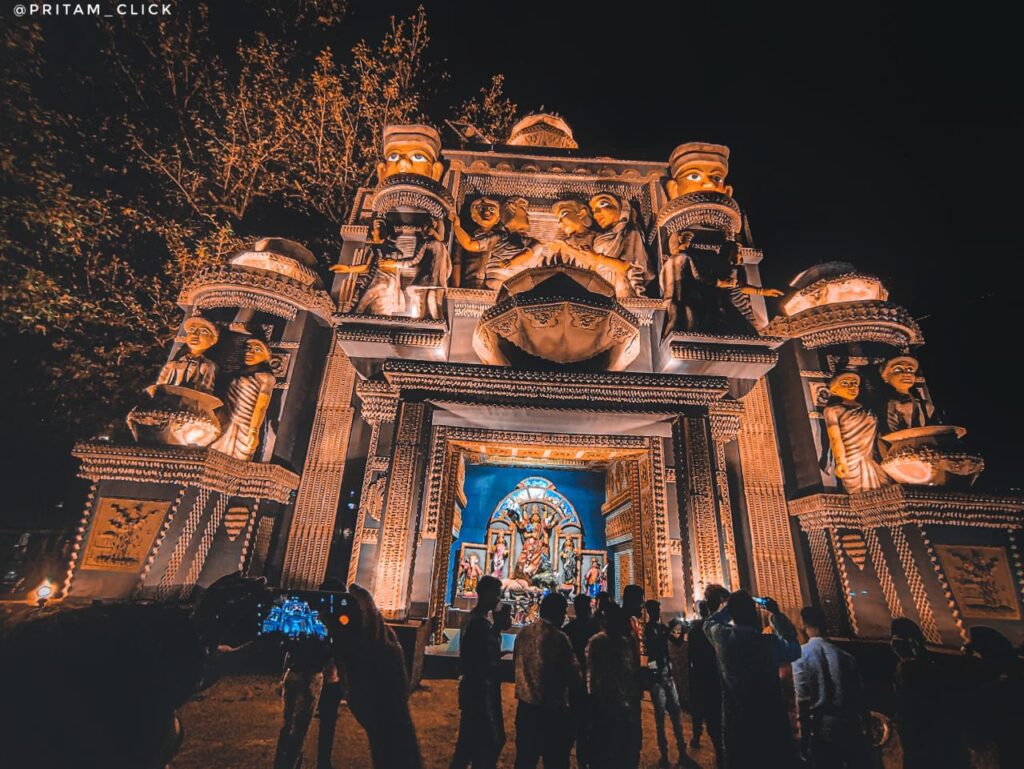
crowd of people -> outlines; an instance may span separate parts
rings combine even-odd
[[[762,766],[825,769],[873,769],[882,763],[856,658],[828,639],[825,614],[815,606],[800,610],[800,626],[807,643],[799,643],[796,628],[774,600],[709,584],[695,621],[662,623],[660,602],[645,599],[641,586],[625,586],[619,606],[608,593],[576,596],[569,623],[567,598],[554,592],[542,598],[539,620],[518,632],[514,648],[516,769],[568,769],[574,744],[577,769],[635,769],[640,763],[642,741],[641,702],[646,692],[652,701],[660,768],[672,765],[665,721],[671,726],[677,766],[692,769],[706,731],[717,769],[752,769]],[[994,746],[998,768],[1024,767],[1024,677],[1017,654],[1007,639],[990,628],[976,627],[964,651],[973,657],[973,697],[933,663],[918,625],[902,617],[892,624],[892,645],[897,661],[892,681],[904,769],[966,769],[970,764],[966,736],[974,723]],[[462,717],[451,769],[494,768],[506,742],[499,675],[500,635],[509,629],[508,614],[501,609],[499,581],[485,576],[478,585],[478,602],[462,635],[459,701]],[[692,736],[687,746],[682,726],[683,700],[692,718]],[[964,703],[977,703],[976,713],[965,714]]]

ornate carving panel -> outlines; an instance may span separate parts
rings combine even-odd
[[[136,572],[142,567],[160,530],[171,503],[167,501],[159,501],[113,498],[103,498],[98,503],[93,519],[93,526],[84,550],[80,569],[120,572]]]
[[[889,529],[897,551],[911,597],[919,616],[919,624],[927,640],[935,644],[941,644],[941,638],[929,600],[908,539],[902,527],[898,526]]]
[[[933,546],[961,614],[967,618],[1013,620],[1021,620],[1021,610],[1005,547],[937,544]]]

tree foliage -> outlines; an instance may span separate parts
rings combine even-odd
[[[4,383],[3,401],[19,411],[3,423],[6,430],[42,429],[64,449],[69,439],[88,435],[121,418],[154,373],[181,316],[173,302],[182,283],[199,268],[222,259],[256,237],[272,234],[298,239],[327,260],[333,258],[354,192],[371,179],[384,124],[408,121],[442,122],[425,111],[445,78],[430,62],[427,16],[422,8],[408,18],[394,19],[376,40],[345,41],[351,32],[344,1],[304,0],[284,13],[271,3],[249,0],[245,25],[224,10],[202,5],[150,24],[112,22],[78,45],[94,52],[70,68],[58,48],[68,43],[32,24],[4,26],[0,148],[0,334],[19,371]],[[499,76],[451,114],[472,119],[483,130],[502,133],[516,113]]]

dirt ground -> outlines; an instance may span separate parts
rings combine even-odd
[[[277,679],[269,676],[238,676],[223,679],[183,708],[180,714],[186,732],[183,746],[172,765],[173,769],[258,769],[271,766],[280,720],[281,705],[277,693]],[[425,766],[429,769],[447,769],[454,748],[458,719],[455,681],[447,679],[424,680],[424,687],[411,696],[412,715],[416,724]],[[336,769],[370,769],[368,745],[365,734],[342,704],[336,735],[333,758]],[[503,684],[503,700],[508,740],[498,765],[503,769],[512,769],[514,757],[514,717],[515,701],[513,684]],[[658,758],[652,704],[644,701],[644,741],[642,767],[656,767]],[[314,720],[306,742],[304,767],[314,769],[318,723]],[[693,754],[704,769],[711,769],[714,764],[712,751],[705,737],[704,748]],[[691,733],[688,717],[684,716],[684,729],[688,741]],[[670,757],[676,758],[674,748],[670,747]]]

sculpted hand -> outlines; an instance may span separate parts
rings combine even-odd
[[[837,460],[835,466],[835,473],[838,478],[842,479],[848,476],[849,471],[845,460]]]
[[[378,262],[378,267],[381,271],[393,274],[397,273],[398,267],[398,263],[393,260],[383,259]]]
[[[329,269],[333,272],[343,274],[362,274],[366,272],[368,268],[368,264],[356,265],[349,265],[337,264],[335,265],[331,265]]]
[[[772,288],[762,288],[760,291],[760,295],[764,297],[769,297],[774,298],[781,297],[785,293],[781,290]]]

